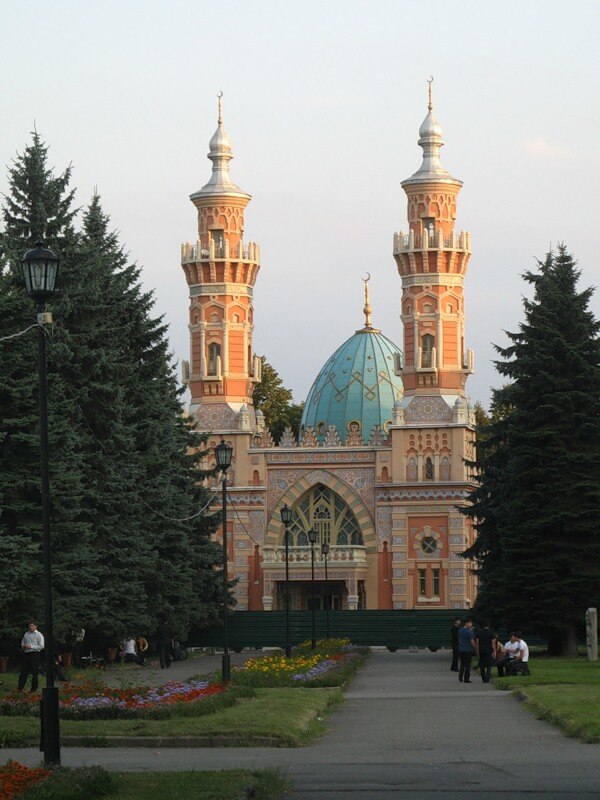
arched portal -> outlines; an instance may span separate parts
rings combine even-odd
[[[289,544],[297,546],[307,546],[309,542],[307,534],[311,528],[317,531],[317,544],[342,545],[355,545],[360,546],[364,544],[361,530],[355,515],[346,502],[337,494],[323,484],[317,484],[305,493],[292,507],[292,521],[289,527],[290,539]],[[282,537],[281,543],[285,544]]]

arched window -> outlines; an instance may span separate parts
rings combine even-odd
[[[388,469],[387,467],[383,467],[381,473],[381,482],[386,484],[389,480],[389,476]]]
[[[449,459],[447,457],[443,457],[441,464],[441,480],[451,480],[451,468]]]
[[[221,344],[214,342],[208,345],[208,375],[217,375],[218,369],[217,371],[218,359],[221,355]]]
[[[431,334],[425,334],[422,338],[422,354],[421,367],[432,367],[433,365],[432,361],[433,349],[435,345],[435,337]]]
[[[253,471],[252,484],[254,486],[259,486],[260,484],[260,478],[258,469]]]
[[[363,539],[360,527],[354,514],[345,501],[339,496],[323,485],[318,484],[310,490],[292,507],[292,521],[289,527],[291,539],[291,544],[298,546],[309,546],[307,532],[313,528],[318,532],[317,547],[324,543],[332,545],[363,545]]]
[[[416,481],[418,477],[417,472],[417,461],[414,457],[408,458],[407,469],[407,480],[412,481]]]
[[[425,481],[434,481],[434,465],[432,459],[428,456],[425,461]]]

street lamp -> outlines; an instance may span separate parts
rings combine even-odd
[[[53,296],[55,291],[59,260],[53,251],[45,247],[43,242],[39,240],[34,248],[26,252],[20,262],[28,295],[37,303],[37,316],[40,440],[42,526],[43,566],[45,658],[46,685],[42,690],[41,719],[41,743],[45,765],[60,765],[59,707],[58,688],[54,686],[54,649],[51,564],[49,461],[48,440],[47,379],[46,334],[43,326],[52,322],[52,315],[44,312],[45,301]]]
[[[324,558],[325,568],[325,597],[326,619],[326,638],[330,639],[329,607],[329,598],[328,575],[328,556],[330,548],[328,543],[324,542],[321,547],[322,554]]]
[[[307,533],[311,548],[311,593],[312,597],[311,622],[311,648],[316,649],[315,613],[315,573],[314,569],[315,565],[315,557],[314,546],[318,537],[317,531],[313,528]]]
[[[233,452],[233,447],[229,445],[221,437],[221,443],[214,448],[217,468],[221,471],[222,495],[222,542],[223,546],[222,555],[223,591],[223,606],[222,610],[223,628],[222,680],[227,683],[230,679],[230,658],[228,646],[228,575],[227,528],[227,505],[226,501],[227,471],[231,467]]]
[[[291,654],[290,637],[290,623],[289,616],[290,608],[289,585],[289,526],[292,520],[292,510],[286,503],[281,510],[281,518],[285,528],[285,593],[286,635],[285,652],[286,658],[290,658]]]

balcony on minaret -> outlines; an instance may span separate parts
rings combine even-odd
[[[425,228],[421,234],[416,234],[412,228],[408,234],[403,231],[394,234],[393,241],[393,254],[396,255],[411,251],[448,250],[467,253],[471,253],[471,240],[470,233],[463,231],[458,234],[454,233],[444,238],[443,232],[440,228],[432,236],[429,231]]]
[[[260,264],[260,250],[259,245],[251,241],[247,245],[241,241],[237,245],[230,247],[228,240],[217,242],[211,238],[207,246],[200,241],[194,243],[186,242],[181,245],[181,261],[182,265],[201,262],[227,261],[231,260],[253,264]]]

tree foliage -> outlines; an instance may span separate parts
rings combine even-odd
[[[289,426],[297,438],[303,410],[304,403],[296,404],[292,402],[293,397],[292,391],[284,387],[283,382],[276,369],[270,365],[265,356],[261,356],[262,372],[261,382],[254,385],[253,396],[253,403],[256,410],[260,410],[264,415],[266,426],[270,431],[275,441],[279,441],[285,428]]]
[[[576,626],[582,621],[586,607],[600,602],[600,536],[596,525],[600,499],[600,324],[589,309],[592,289],[577,290],[580,273],[564,245],[539,264],[539,271],[525,273],[525,280],[534,287],[533,299],[524,299],[525,318],[517,333],[509,333],[509,347],[496,347],[502,359],[496,367],[510,382],[495,394],[492,423],[478,455],[479,485],[472,494],[473,506],[469,513],[475,517],[479,538],[466,554],[478,558],[481,583],[477,606],[496,619],[563,639],[563,649],[574,648]]]
[[[129,263],[96,195],[84,212],[82,230],[75,232],[68,169],[57,179],[47,165],[47,151],[37,134],[9,174],[9,191],[4,210],[5,229],[1,238],[2,266],[0,273],[0,335],[7,335],[31,324],[34,309],[26,297],[14,264],[40,233],[61,258],[58,296],[53,301],[54,320],[48,351],[54,610],[58,637],[66,637],[73,628],[85,627],[92,639],[107,642],[141,632],[152,634],[158,617],[167,613],[179,635],[217,615],[220,586],[215,566],[219,561],[219,549],[210,539],[219,515],[198,512],[211,497],[202,486],[197,454],[206,444],[189,419],[185,419],[162,320],[153,316],[153,297],[141,288],[139,267]],[[0,510],[0,557],[3,563],[0,591],[0,630],[15,635],[28,616],[42,613],[39,474],[39,432],[37,428],[37,374],[33,334],[0,343]]]

